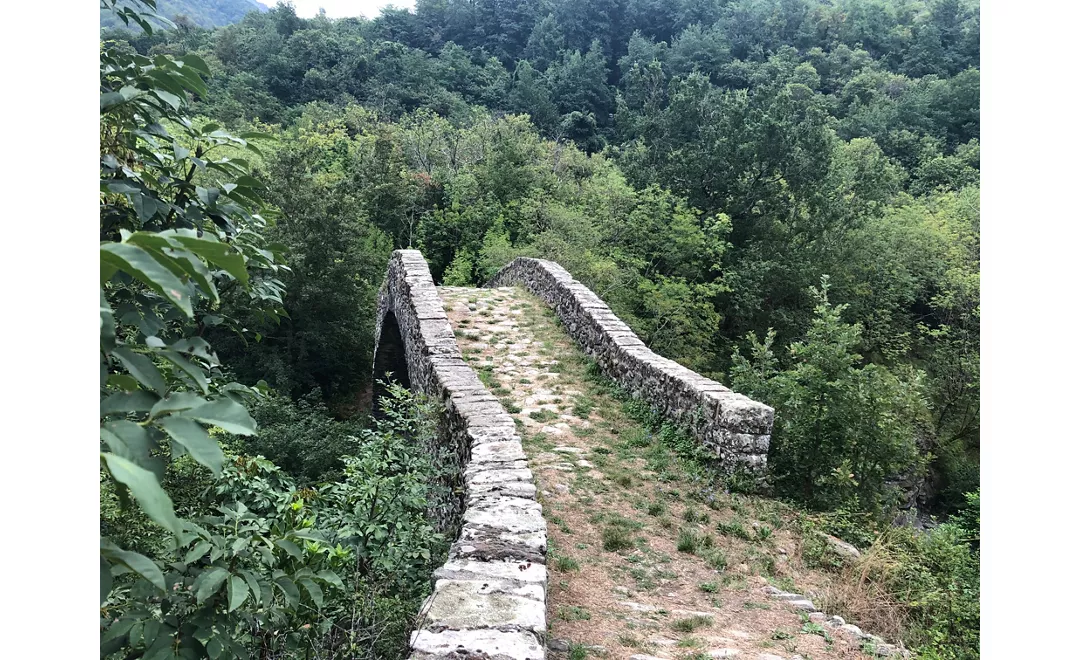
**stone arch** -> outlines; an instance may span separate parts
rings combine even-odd
[[[380,330],[377,337],[377,345],[375,349],[372,391],[372,413],[377,416],[381,415],[379,400],[385,393],[386,389],[383,382],[389,380],[411,389],[411,384],[404,342],[398,321],[393,311],[388,309],[379,324]]]

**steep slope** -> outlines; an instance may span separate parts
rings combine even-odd
[[[182,14],[199,26],[209,28],[237,23],[248,13],[252,11],[264,12],[269,10],[267,5],[256,0],[157,0],[157,13],[169,19]],[[102,10],[100,14],[100,27],[123,27],[122,23],[110,11]]]
[[[441,287],[440,292],[463,354],[515,419],[539,489],[549,529],[548,639],[551,650],[578,659],[590,654],[613,658],[653,656],[661,658],[860,658],[879,651],[877,642],[841,620],[831,620],[791,593],[812,594],[826,590],[831,577],[808,566],[802,559],[803,543],[796,514],[777,502],[718,491],[701,465],[678,457],[671,433],[657,433],[637,420],[645,407],[622,401],[610,382],[598,376],[543,303],[519,288],[477,289]]]

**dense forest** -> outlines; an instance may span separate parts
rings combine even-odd
[[[156,10],[162,17],[172,17],[177,25],[184,26],[194,25],[205,28],[212,28],[238,22],[250,11],[267,11],[267,5],[257,0],[160,0],[156,5]],[[130,27],[138,29],[138,23],[128,26],[111,9],[111,2],[100,9],[100,25],[104,28]],[[121,2],[118,6],[131,8],[138,11],[138,2]]]
[[[184,18],[171,2],[102,2],[101,119],[103,604],[121,623],[104,630],[102,652],[152,658],[169,609],[191,613],[181,636],[192,657],[251,652],[274,658],[318,643],[347,657],[395,657],[443,540],[422,515],[439,465],[407,439],[426,434],[424,402],[396,389],[387,420],[369,420],[375,299],[391,249],[422,249],[437,283],[477,286],[518,254],[553,259],[599,294],[656,351],[776,408],[768,492],[812,511],[869,517],[871,527],[929,515],[966,524],[967,533],[934,540],[950,561],[919,559],[921,575],[958,568],[942,618],[978,621],[979,357],[979,4],[964,0],[418,0],[414,11],[387,9],[376,19],[303,19],[286,3],[262,12],[249,2],[183,3],[204,13]],[[940,637],[925,643],[924,658],[978,658],[977,628],[974,641]],[[155,594],[171,571],[186,577],[195,592]],[[407,489],[410,496],[379,509],[377,482]],[[284,565],[255,552],[257,535],[288,551]],[[333,617],[302,607],[346,592]],[[235,575],[214,566],[221,557],[243,557],[250,567]],[[229,604],[204,606],[221,589]],[[359,501],[380,517],[361,520]],[[132,574],[146,579],[115,591]],[[257,614],[243,606],[265,597]]]

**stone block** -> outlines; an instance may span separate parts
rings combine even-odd
[[[421,660],[439,660],[448,659],[463,660],[467,658],[487,658],[491,660],[544,660],[545,654],[543,646],[534,633],[523,631],[504,632],[497,630],[484,629],[474,630],[448,630],[434,632],[426,630],[415,631],[411,639],[412,657]]]
[[[483,582],[446,580],[441,580],[436,583],[435,593],[429,598],[426,609],[427,615],[422,629],[432,631],[473,629],[484,628],[506,631],[524,630],[541,633],[546,630],[545,606],[544,601],[490,590]]]

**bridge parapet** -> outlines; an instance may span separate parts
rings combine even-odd
[[[570,335],[607,375],[637,398],[644,399],[689,430],[695,437],[716,454],[726,469],[741,469],[760,474],[765,468],[773,421],[773,409],[736,392],[673,361],[656,354],[593,292],[575,279],[557,263],[539,259],[519,257],[500,270],[489,283],[489,287],[519,285],[544,300],[554,311]]]
[[[545,658],[547,572],[546,567],[547,532],[533,479],[512,418],[463,359],[425,261],[417,250],[394,251],[380,295],[377,318],[375,368],[377,377],[388,371],[415,391],[422,392],[442,404],[438,442],[450,451],[458,469],[460,497],[437,512],[442,529],[458,534],[445,564],[435,572],[435,591],[423,604],[420,627],[412,633],[412,658],[505,657],[536,660]]]

